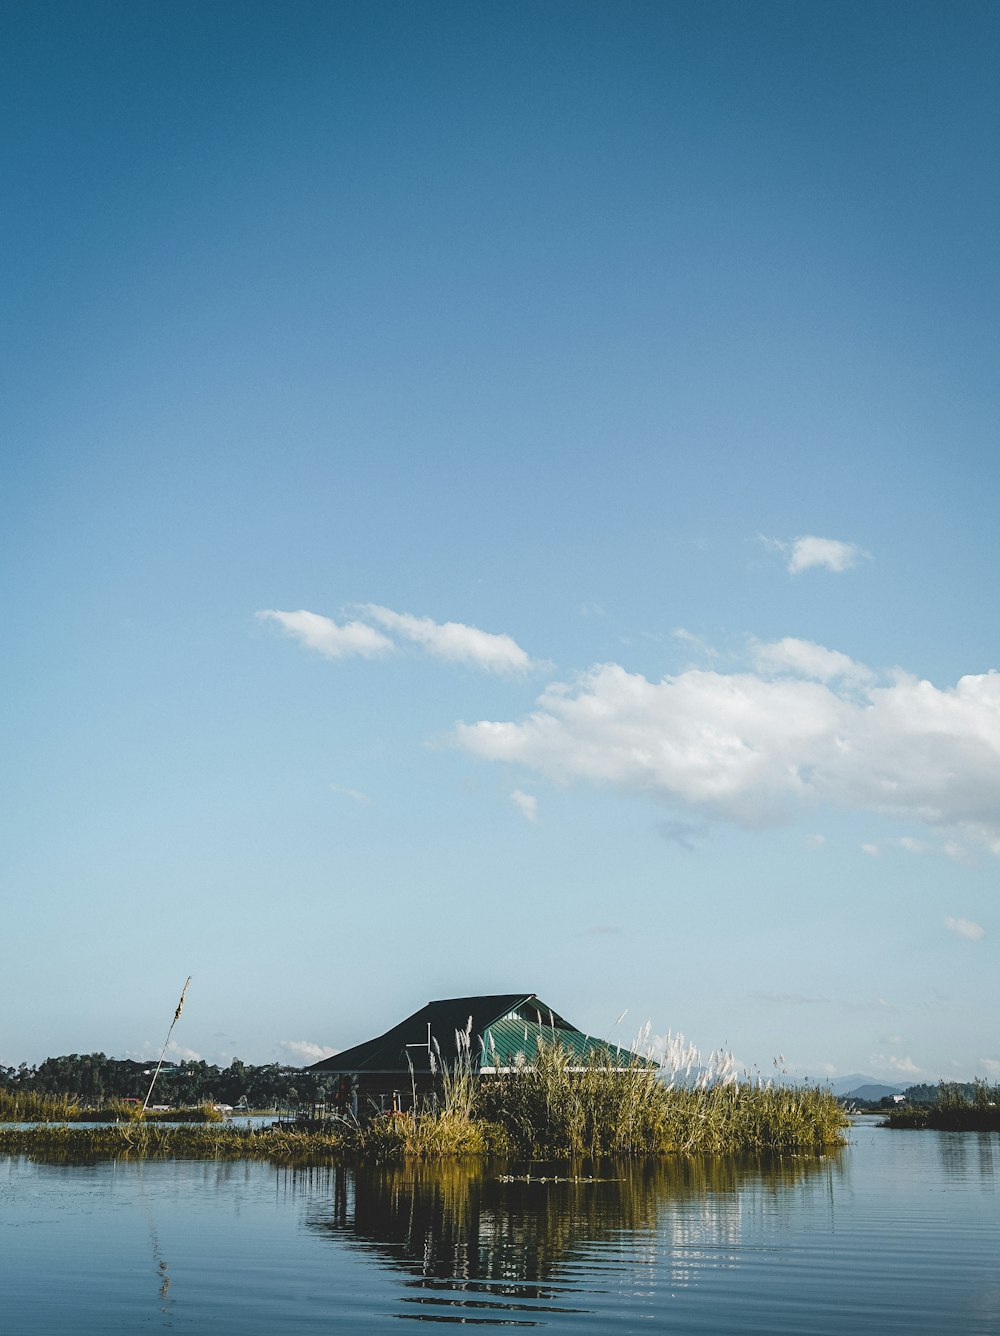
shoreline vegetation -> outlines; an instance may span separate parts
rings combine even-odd
[[[191,1107],[142,1109],[139,1101],[126,1098],[109,1099],[95,1105],[83,1106],[74,1096],[46,1094],[29,1091],[12,1092],[0,1090],[0,1122],[30,1122],[48,1124],[77,1124],[122,1122],[133,1123],[141,1119],[148,1122],[218,1123],[225,1122],[225,1115],[210,1103]]]
[[[942,1082],[939,1086],[936,1100],[932,1103],[909,1103],[900,1105],[888,1111],[884,1126],[898,1130],[924,1130],[987,1132],[1000,1131],[1000,1084],[991,1085],[983,1079],[972,1082],[971,1090],[957,1083]]]
[[[533,1062],[483,1080],[467,1058],[441,1070],[439,1094],[416,1101],[413,1110],[360,1119],[345,1117],[304,1125],[279,1125],[257,1128],[227,1122],[166,1126],[127,1103],[113,1126],[72,1126],[69,1104],[62,1118],[34,1127],[0,1127],[0,1152],[59,1158],[156,1157],[272,1160],[279,1162],[392,1162],[474,1156],[509,1159],[569,1160],[760,1153],[817,1153],[843,1144],[848,1119],[837,1099],[826,1088],[777,1086],[760,1080],[739,1080],[722,1065],[705,1069],[693,1080],[669,1079],[643,1059],[621,1067],[604,1058],[575,1068],[574,1058],[557,1044],[543,1044]],[[24,1106],[18,1121],[31,1118]],[[56,1113],[57,1095],[47,1109]]]

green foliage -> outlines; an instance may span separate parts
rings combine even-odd
[[[938,1085],[936,1100],[932,1103],[906,1103],[890,1110],[884,1125],[897,1130],[925,1128],[950,1131],[1000,1131],[1000,1083],[992,1086],[982,1078],[968,1084],[942,1082]]]
[[[300,1094],[307,1101],[321,1096],[328,1079],[325,1075],[272,1064],[251,1067],[236,1059],[223,1068],[196,1059],[163,1066],[156,1083],[154,1101],[189,1108],[214,1100],[235,1105],[244,1097],[249,1108],[275,1108],[285,1106]],[[116,1099],[145,1098],[156,1063],[110,1058],[101,1052],[87,1055],[72,1054],[48,1058],[36,1067],[0,1067],[0,1092],[63,1095],[93,1109],[110,1107]]]

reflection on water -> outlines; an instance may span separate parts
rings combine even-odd
[[[261,1162],[119,1161],[74,1166],[0,1157],[0,1328],[20,1336],[133,1336],[139,1331],[184,1329],[224,1336],[321,1336],[332,1330],[378,1336],[398,1330],[399,1319],[555,1328],[559,1336],[631,1336],[638,1331],[747,1336],[875,1336],[1000,1335],[1000,1134],[904,1133],[886,1131],[858,1124],[849,1147],[830,1158],[724,1159],[605,1165],[592,1174],[499,1165],[289,1169]]]
[[[426,1165],[330,1171],[329,1200],[318,1210],[315,1196],[305,1223],[313,1232],[358,1243],[384,1264],[409,1276],[409,1304],[433,1304],[436,1312],[406,1314],[426,1320],[450,1320],[443,1307],[502,1310],[519,1318],[491,1319],[535,1325],[526,1314],[580,1311],[588,1293],[598,1293],[609,1276],[626,1268],[634,1285],[687,1287],[699,1269],[739,1267],[741,1234],[747,1216],[757,1221],[781,1210],[782,1195],[795,1186],[828,1193],[832,1176],[841,1173],[841,1158],[713,1159],[606,1165],[590,1174],[490,1166]]]
[[[942,1169],[947,1177],[963,1182],[973,1175],[978,1176],[982,1183],[992,1188],[994,1181],[994,1154],[1000,1151],[1000,1143],[995,1134],[987,1132],[973,1133],[950,1132],[938,1134],[937,1146]]]

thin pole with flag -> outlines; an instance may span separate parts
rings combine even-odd
[[[183,987],[181,995],[172,1020],[167,1033],[161,1053],[142,1107],[144,1113],[148,1104],[157,1078],[163,1064],[165,1052],[170,1040],[173,1029],[182,1013],[186,992],[192,977],[188,976]]]

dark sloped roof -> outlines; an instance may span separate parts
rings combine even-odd
[[[428,1034],[438,1044],[442,1061],[453,1062],[458,1055],[455,1031],[464,1030],[472,1019],[471,1047],[473,1059],[477,1059],[480,1048],[479,1037],[490,1023],[515,1010],[532,996],[522,993],[458,998],[432,1001],[381,1035],[314,1064],[309,1069],[316,1071],[362,1073],[388,1072],[393,1073],[408,1072],[407,1053],[415,1071],[426,1072],[429,1068]]]
[[[593,1053],[614,1057],[621,1055],[627,1063],[636,1059],[629,1050],[584,1035],[535,995],[521,993],[442,999],[431,1002],[381,1035],[311,1065],[309,1071],[360,1074],[408,1074],[411,1062],[415,1073],[429,1072],[431,1050],[436,1062],[453,1063],[458,1056],[457,1032],[469,1030],[470,1056],[474,1066],[506,1067],[533,1060],[539,1041],[552,1042],[553,1038],[584,1060]]]

